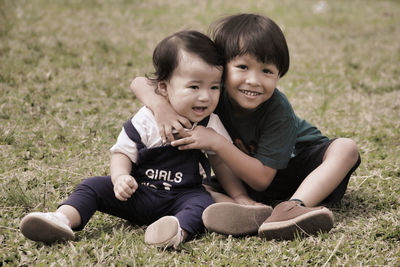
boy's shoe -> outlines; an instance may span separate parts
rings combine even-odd
[[[284,201],[276,206],[272,212],[271,216],[262,224],[258,231],[258,235],[269,240],[274,239],[278,239],[289,240],[293,239],[298,235],[303,236],[307,236],[321,232],[328,232],[333,226],[334,220],[332,212],[325,207],[314,207],[310,208],[302,206],[298,201]]]
[[[56,241],[71,240],[75,239],[74,233],[69,225],[68,219],[64,215],[60,213],[52,212],[42,213],[44,212],[34,212],[27,215],[21,220],[20,225],[20,229],[23,235],[29,239],[35,241],[39,241],[47,243],[51,243]]]
[[[178,219],[174,216],[164,216],[158,220],[148,226],[145,232],[144,239],[147,244],[165,248],[172,247],[177,249],[179,245],[183,240],[183,231],[180,226]]]
[[[204,210],[202,217],[205,227],[210,231],[222,234],[237,236],[247,235],[256,233],[262,223],[271,215],[272,207],[265,205],[244,205],[228,202],[219,202],[221,203],[216,203],[209,206]]]

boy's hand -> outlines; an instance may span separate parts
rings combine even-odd
[[[186,136],[185,133],[184,128],[191,129],[192,126],[190,121],[186,118],[177,114],[170,104],[168,100],[164,95],[160,93],[156,93],[154,86],[151,82],[150,84],[148,79],[144,77],[137,77],[132,80],[130,87],[131,91],[135,94],[137,98],[145,104],[153,113],[155,117],[156,122],[158,126],[160,135],[164,144],[168,141],[171,142],[175,139],[173,133],[174,128],[178,134],[182,137]],[[162,91],[161,88],[157,88],[158,92]]]
[[[171,142],[175,140],[174,133],[175,136],[184,137],[188,136],[185,130],[185,128],[191,129],[192,125],[188,119],[178,114],[168,105],[164,105],[162,108],[158,108],[158,110],[154,112],[155,120],[156,120],[161,138],[164,144],[168,141]]]
[[[218,141],[221,136],[217,133],[211,128],[207,128],[202,126],[196,126],[196,128],[190,131],[186,132],[187,136],[175,141],[171,142],[171,146],[178,146],[180,150],[195,149],[200,149],[209,151],[213,151],[213,147],[220,141]]]
[[[114,191],[116,198],[122,201],[126,201],[127,199],[131,197],[138,187],[138,185],[136,181],[132,176],[128,175],[121,175],[116,178],[116,179],[114,183]]]

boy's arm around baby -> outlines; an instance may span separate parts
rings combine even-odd
[[[184,128],[188,129],[192,128],[191,122],[186,118],[176,113],[176,112],[171,106],[166,98],[156,93],[155,92],[155,88],[151,88],[147,78],[143,77],[136,77],[131,83],[130,88],[137,98],[147,107],[152,111],[156,119],[160,135],[164,144],[166,140],[171,141],[175,140],[173,133],[173,129],[177,131],[179,136],[183,137],[187,136],[186,132]]]
[[[176,146],[180,149],[184,150],[191,149],[198,149],[209,150],[215,152],[233,172],[238,177],[255,190],[262,191],[268,187],[274,178],[277,170],[264,165],[259,160],[248,155],[241,151],[233,144],[211,129],[197,126],[194,130],[188,132],[188,136],[175,141],[171,143],[172,146]]]

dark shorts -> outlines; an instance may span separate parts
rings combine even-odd
[[[332,139],[325,142],[309,146],[303,149],[303,151],[298,155],[290,160],[286,169],[278,170],[276,175],[272,182],[266,190],[260,192],[254,190],[245,184],[247,190],[250,197],[259,202],[269,203],[275,200],[285,200],[291,197],[295,192],[306,177],[321,164],[326,151],[330,144],[336,139]],[[326,199],[321,202],[324,204],[333,204],[339,202],[343,197],[346,190],[351,175],[359,165],[361,161],[360,156],[356,163],[338,186]],[[216,186],[215,181],[212,181],[210,185],[214,187],[218,190],[218,186]]]

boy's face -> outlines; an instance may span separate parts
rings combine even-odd
[[[241,114],[244,112],[250,112],[257,108],[261,104],[268,100],[272,95],[279,80],[279,72],[275,64],[268,64],[260,62],[253,55],[245,54],[244,55],[236,57],[227,63],[226,69],[225,86],[230,99],[232,102],[235,109],[234,112],[237,114]]]
[[[167,97],[171,105],[178,114],[187,118],[192,122],[199,122],[214,111],[218,103],[220,92],[220,87],[222,72],[222,68],[220,69],[209,65],[198,56],[185,52],[181,52],[180,55],[179,65],[174,71],[171,78],[168,82],[160,82],[159,87],[161,94]]]

